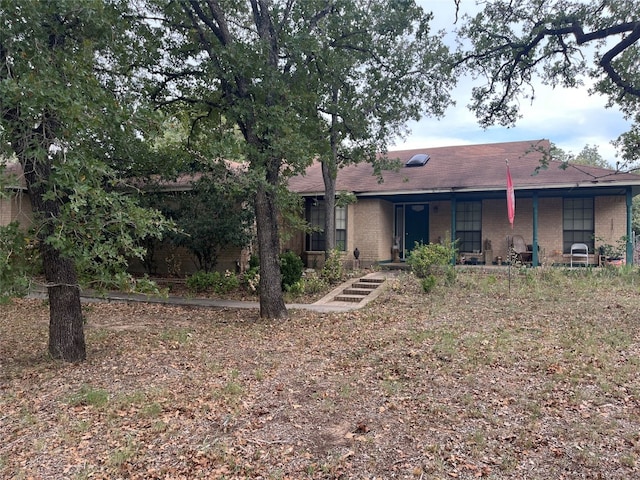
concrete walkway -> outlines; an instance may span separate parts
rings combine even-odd
[[[239,309],[259,309],[259,302],[198,298],[175,296],[164,297],[141,294],[133,294],[114,292],[108,292],[101,294],[90,291],[82,291],[81,300],[87,303],[100,302],[147,303],[171,305]],[[351,285],[355,279],[351,279],[337,287],[331,292],[321,299],[312,304],[302,304],[296,303],[286,304],[287,310],[306,310],[318,312],[346,312],[362,308],[377,297],[384,290],[386,282],[382,284],[359,302],[334,301],[333,298]],[[48,298],[45,289],[36,289],[31,291],[29,298]],[[394,275],[392,272],[374,272],[363,277],[387,278]]]

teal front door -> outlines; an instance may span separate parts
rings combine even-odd
[[[408,254],[414,247],[416,242],[427,244],[429,241],[429,208],[428,204],[406,204],[404,210],[404,224],[405,234],[404,243],[405,247],[404,258],[406,258]]]

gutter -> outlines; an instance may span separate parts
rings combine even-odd
[[[437,194],[448,193],[468,193],[491,192],[499,192],[506,191],[506,186],[494,186],[481,188],[475,187],[447,188],[433,189],[381,191],[377,192],[373,191],[361,192],[354,191],[353,193],[358,197],[377,197],[386,196],[409,195]],[[516,187],[514,191],[550,190],[557,189],[592,188],[623,188],[631,186],[640,186],[640,178],[639,181],[620,183],[584,182],[547,185],[529,185]],[[304,197],[319,196],[324,196],[324,191],[316,192],[294,192]]]
[[[27,191],[27,187],[19,185],[7,185],[3,188],[6,190],[15,191],[21,191],[25,192]]]

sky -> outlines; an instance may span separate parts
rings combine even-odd
[[[475,84],[471,78],[459,79],[458,87],[454,91],[453,96],[457,105],[449,108],[442,119],[426,117],[420,121],[408,124],[411,132],[405,139],[401,139],[388,149],[393,150],[486,143],[541,139],[548,139],[566,152],[577,154],[587,145],[596,146],[603,158],[614,166],[616,160],[615,149],[610,142],[629,129],[630,123],[626,121],[620,111],[614,108],[606,108],[606,97],[589,95],[587,86],[575,89],[553,88],[540,84],[536,85],[536,98],[532,103],[528,100],[521,100],[521,119],[511,128],[496,126],[485,129],[480,127],[474,114],[467,107],[471,100],[471,89]],[[454,28],[455,8],[453,0],[418,0],[425,10],[433,11],[435,16],[431,26],[436,30],[443,29],[449,32]],[[462,0],[462,8],[476,9],[474,0]]]

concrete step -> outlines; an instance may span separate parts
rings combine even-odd
[[[358,303],[363,300],[367,296],[365,295],[354,295],[344,294],[340,294],[334,297],[334,301],[350,302],[354,303]]]
[[[328,305],[335,301],[336,308],[339,301],[341,303],[340,307],[350,309],[351,307],[347,303],[364,305],[377,297],[383,288],[377,288],[385,283],[386,277],[378,273],[372,273],[365,277],[350,280],[337,287],[314,304],[317,305]]]
[[[347,286],[334,296],[330,301],[358,303],[365,299],[375,290],[381,285],[383,284],[386,279],[377,277],[364,277],[354,281],[352,284]]]
[[[359,281],[352,284],[351,288],[364,289],[370,290],[374,290],[381,284],[366,282],[361,282]]]
[[[359,288],[359,286],[355,285],[354,285],[343,290],[342,294],[351,295],[360,295],[365,296],[372,292],[373,290],[374,289],[366,288]]]
[[[381,284],[385,282],[385,278],[373,277],[363,277],[358,280],[358,282],[369,283],[377,284]]]

